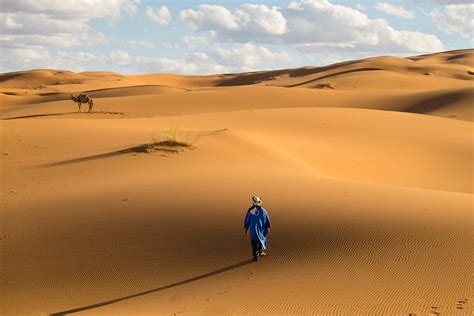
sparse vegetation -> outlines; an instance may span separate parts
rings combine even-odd
[[[329,81],[324,81],[320,83],[318,83],[315,87],[315,88],[322,89],[335,89],[335,87],[333,83]]]
[[[153,142],[148,148],[147,152],[156,151],[163,151],[167,152],[178,153],[184,150],[185,147],[191,149],[198,139],[198,137],[196,134],[189,131],[187,132],[180,131],[176,128],[171,128],[167,130],[155,133],[152,137]]]

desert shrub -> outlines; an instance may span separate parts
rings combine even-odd
[[[329,81],[324,81],[320,83],[318,83],[315,87],[315,88],[324,89],[335,89],[335,88],[334,84]]]
[[[180,131],[176,128],[171,128],[167,130],[157,132],[152,135],[153,145],[156,147],[192,147],[196,143],[198,138],[196,133]]]

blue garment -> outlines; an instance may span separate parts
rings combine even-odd
[[[267,249],[267,243],[266,238],[268,230],[271,226],[270,220],[268,214],[264,208],[260,206],[255,206],[255,205],[248,209],[244,222],[244,228],[250,230],[250,235],[252,240],[259,241],[263,249]]]

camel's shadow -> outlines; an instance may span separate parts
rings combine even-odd
[[[224,267],[220,269],[216,270],[203,274],[184,280],[153,289],[147,290],[142,292],[129,295],[113,299],[106,301],[93,304],[69,310],[54,313],[49,316],[64,316],[70,314],[101,307],[113,304],[122,301],[153,293],[161,291],[175,287],[185,284],[193,282],[206,278],[231,270],[247,265],[253,262],[252,260],[248,260]]]
[[[37,114],[21,116],[13,117],[2,118],[1,120],[10,120],[23,119],[41,117],[42,117],[61,116],[66,115],[79,113],[77,111],[75,112],[69,112],[53,113]]]

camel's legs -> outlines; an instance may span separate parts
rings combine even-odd
[[[81,113],[82,111],[82,103],[80,102],[78,102],[78,113]]]
[[[92,112],[93,104],[92,100],[90,100],[89,103],[89,108],[88,112],[91,113]]]

